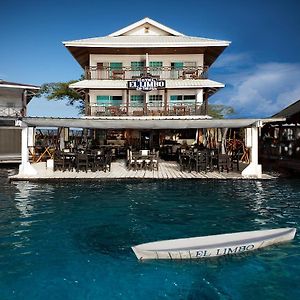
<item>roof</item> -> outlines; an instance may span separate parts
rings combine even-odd
[[[178,129],[201,128],[238,128],[254,126],[258,124],[274,121],[274,119],[208,119],[208,116],[194,116],[192,117],[188,116],[178,117],[180,116],[164,117],[153,116],[149,117],[96,117],[74,118],[50,118],[30,117],[26,117],[21,121],[29,126],[40,127],[61,127],[84,128],[111,129]]]
[[[40,88],[40,86],[26,84],[20,83],[11,82],[5,81],[0,79],[0,88],[9,88],[22,89],[26,89],[39,90]]]
[[[90,38],[68,41],[64,41],[63,43],[83,68],[89,64],[89,54],[143,54],[147,53],[152,54],[192,54],[205,53],[205,65],[211,65],[230,43],[231,41],[211,39],[200,37],[187,36],[164,25],[149,18],[145,18],[106,36]]]
[[[224,84],[212,80],[206,79],[193,79],[177,80],[171,79],[173,80],[166,80],[166,88],[194,88],[220,88],[224,87]],[[104,89],[127,89],[127,80],[84,80],[72,84],[68,87],[77,89],[75,88]]]
[[[147,24],[152,25],[172,35],[183,35],[183,34],[157,22],[147,17],[130,25],[115,32],[110,34],[109,36],[119,36],[123,34],[125,34],[138,27],[144,24]]]
[[[299,114],[300,112],[300,100],[298,100],[274,115],[273,117],[283,117],[287,118],[291,117],[296,114]]]
[[[163,48],[172,47],[198,47],[221,46],[227,46],[231,43],[229,41],[217,40],[205,38],[188,36],[146,36],[139,35],[135,36],[111,36],[91,38],[63,42],[66,47],[70,46],[85,47],[97,47],[116,48],[114,47],[123,48],[131,48],[129,47],[137,48],[152,47],[150,48],[165,47]]]

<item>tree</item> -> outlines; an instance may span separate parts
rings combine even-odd
[[[208,107],[208,115],[214,118],[218,119],[222,119],[229,115],[233,114],[234,113],[234,109],[232,107],[224,105],[218,104],[209,104]]]
[[[84,96],[76,91],[72,89],[69,88],[69,85],[73,83],[78,82],[78,80],[71,80],[72,81],[64,82],[60,82],[46,83],[42,85],[37,97],[41,97],[43,96],[47,98],[49,100],[67,100],[67,105],[74,105],[78,108],[80,113],[84,113]],[[82,80],[82,76],[81,78],[79,80]]]

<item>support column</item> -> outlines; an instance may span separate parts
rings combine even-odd
[[[164,91],[164,107],[165,115],[168,115],[168,91],[166,88]]]
[[[65,147],[65,128],[63,127],[61,127],[57,130],[59,130],[60,146],[60,150],[63,150]]]
[[[262,167],[258,162],[258,126],[260,126],[259,121],[255,126],[246,129],[246,147],[250,147],[250,163],[242,172],[242,176],[245,177],[250,177],[261,178],[262,176]]]
[[[22,122],[21,125],[22,129],[21,138],[21,164],[19,167],[19,174],[22,175],[35,175],[38,173],[37,172],[30,163],[29,160],[28,141],[28,129],[27,125]]]
[[[27,90],[24,90],[22,94],[22,108],[20,113],[21,117],[22,117],[26,116],[27,112]]]
[[[85,92],[84,107],[85,105],[84,110],[85,116],[89,116],[91,115],[91,111],[90,111],[91,109],[89,103],[89,91],[90,90],[86,89]]]
[[[129,113],[130,99],[130,91],[128,88],[126,91],[126,114],[128,117]]]
[[[203,104],[203,89],[198,89],[196,90],[196,94],[195,111],[196,116],[197,114],[201,114],[201,107]]]

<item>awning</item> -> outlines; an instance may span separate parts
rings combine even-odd
[[[89,117],[81,118],[54,118],[26,117],[22,119],[22,122],[31,127],[61,127],[84,128],[107,129],[169,129],[216,128],[239,128],[255,126],[259,126],[265,123],[277,121],[284,121],[284,119],[240,119],[205,119],[201,117],[156,117],[103,117],[93,118]]]

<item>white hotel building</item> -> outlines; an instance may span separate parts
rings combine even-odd
[[[187,36],[148,18],[146,18],[104,37],[92,38],[64,42],[64,44],[85,71],[85,80],[72,84],[71,87],[85,92],[86,98],[86,116],[146,116],[199,115],[203,116],[207,115],[207,108],[208,98],[219,89],[225,86],[224,84],[208,79],[208,70],[217,58],[230,43],[226,41]],[[147,92],[140,90],[141,85],[153,85],[154,89]],[[147,83],[141,83],[141,78],[146,78]],[[158,81],[158,88],[155,87]]]
[[[208,101],[210,96],[225,85],[207,78],[209,69],[218,57],[231,42],[227,41],[187,36],[148,18],[145,18],[135,23],[104,37],[91,38],[64,42],[65,46],[85,71],[85,79],[69,85],[83,95],[85,100],[85,116],[81,118],[24,118],[19,125],[23,127],[22,136],[22,163],[20,167],[20,173],[29,174],[32,170],[28,158],[28,127],[80,128],[93,129],[93,137],[100,145],[131,146],[138,149],[156,149],[168,139],[173,139],[177,142],[190,144],[205,141],[205,130],[211,128],[218,128],[217,133],[225,128],[246,128],[246,145],[250,150],[250,163],[242,172],[242,176],[261,178],[262,173],[261,167],[258,163],[258,137],[259,127],[273,119],[214,119],[208,116]],[[221,139],[219,135],[216,140],[220,146]]]

